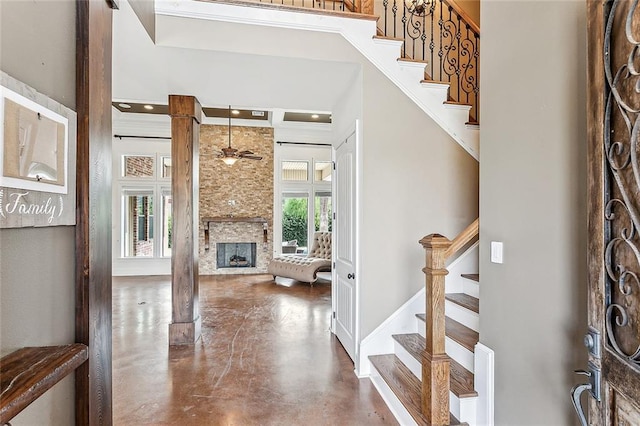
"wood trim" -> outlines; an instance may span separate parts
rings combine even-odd
[[[216,223],[228,223],[226,222],[233,223],[237,222],[248,223],[266,223],[270,222],[265,218],[261,217],[208,217],[201,220],[203,224],[207,224],[211,222]]]
[[[198,255],[199,217],[199,128],[202,117],[202,107],[194,96],[169,95],[169,113],[171,117],[171,138],[172,175],[171,180],[172,194],[173,242],[171,262],[172,276],[172,321],[169,325],[169,345],[193,344],[200,338],[201,322],[199,311],[199,278]]]
[[[373,0],[356,0],[354,1],[355,5],[355,11],[356,13],[360,13],[366,15],[373,15],[374,13],[374,4]]]
[[[446,250],[445,255],[446,259],[450,257],[464,247],[479,235],[479,218],[473,222],[459,234],[453,240],[450,247]]]
[[[480,37],[480,29],[473,19],[469,16],[467,12],[462,9],[459,5],[453,2],[450,2],[446,0],[441,0],[446,4],[456,11],[457,14],[468,24],[470,29],[475,32]]]
[[[327,9],[310,8],[286,5],[250,1],[236,0],[196,0],[201,2],[230,4],[231,5],[269,9],[273,9],[283,11],[287,11],[320,15],[341,17],[355,19],[360,19],[378,21],[379,17],[372,14],[367,14],[355,12],[327,10]]]
[[[75,344],[59,346],[22,348],[3,357],[0,361],[0,424],[8,423],[11,419],[44,393],[86,361],[88,357],[88,349],[84,344]]]
[[[76,370],[76,425],[112,425],[112,298],[111,287],[112,273],[111,202],[111,172],[112,118],[111,114],[112,84],[112,10],[105,0],[78,0],[76,19],[76,97],[78,124],[77,133],[76,278],[76,342],[88,346],[88,360]]]
[[[587,258],[588,290],[588,324],[603,332],[605,328],[604,310],[605,302],[603,298],[605,281],[604,260],[604,180],[603,175],[604,154],[603,150],[604,132],[604,74],[603,70],[604,16],[603,2],[587,0],[587,81],[589,82],[587,90],[587,131],[588,141],[587,164],[588,181],[587,188],[587,227],[588,243]],[[607,424],[606,417],[606,404],[596,403],[594,399],[588,397],[589,419],[594,426]],[[591,356],[590,361],[601,368],[601,361]],[[607,392],[603,392],[606,398]]]
[[[425,348],[422,361],[422,412],[430,424],[447,424],[449,416],[450,362],[445,350],[445,278],[448,273],[445,267],[445,253],[451,245],[451,241],[439,234],[430,234],[419,241],[426,251],[426,267],[422,270],[425,274],[426,320],[426,331]]]

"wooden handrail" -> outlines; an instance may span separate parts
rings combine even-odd
[[[479,235],[479,219],[477,219],[455,237],[450,246],[445,252],[445,257],[447,259],[464,247],[476,237]]]
[[[455,10],[457,14],[461,17],[468,26],[473,31],[478,35],[480,35],[480,28],[474,20],[470,17],[468,13],[461,8],[458,4],[451,2],[447,0],[441,0],[446,4],[454,10]]]

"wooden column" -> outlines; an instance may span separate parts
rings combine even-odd
[[[201,322],[199,311],[198,227],[199,221],[199,128],[201,120],[201,106],[194,96],[169,95],[169,112],[171,119],[172,193],[172,322],[169,326],[169,345],[194,344],[200,336]]]
[[[112,123],[111,110],[112,88],[112,9],[117,3],[102,0],[78,0],[76,20],[76,69],[77,135],[76,278],[76,342],[88,345],[88,360],[76,370],[76,425],[112,425],[112,323],[111,212],[112,196],[111,187],[112,173],[111,169]]]
[[[431,425],[448,425],[450,419],[449,400],[450,378],[450,358],[445,352],[445,278],[448,273],[445,267],[446,251],[451,245],[451,241],[439,234],[432,234],[423,238],[420,242],[426,250],[426,266],[423,270],[426,276],[426,347],[422,357],[422,413]]]

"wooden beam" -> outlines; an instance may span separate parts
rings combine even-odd
[[[111,109],[112,87],[112,10],[105,0],[78,0],[76,20],[76,96],[78,121],[77,136],[76,279],[76,342],[88,345],[88,360],[76,370],[76,425],[112,425],[112,324],[111,213],[111,170],[112,122]]]
[[[171,120],[172,192],[172,322],[169,326],[169,345],[194,344],[200,336],[201,319],[199,313],[199,280],[198,257],[199,210],[199,129],[202,113],[201,107],[196,97],[190,96],[169,95],[169,112]]]

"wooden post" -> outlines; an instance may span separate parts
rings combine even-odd
[[[78,0],[77,4],[76,21],[76,87],[77,127],[76,224],[76,313],[75,326],[76,342],[88,346],[88,360],[77,369],[75,375],[75,396],[76,425],[112,425],[112,291],[111,178],[112,117],[111,113],[112,87],[112,8],[116,4],[100,0]]]
[[[199,130],[202,112],[198,100],[192,96],[169,95],[169,113],[171,117],[172,197],[172,322],[169,326],[169,345],[194,344],[200,336],[201,320],[199,313],[199,280],[198,257],[199,207]]]
[[[373,0],[356,0],[354,1],[355,7],[355,12],[363,14],[372,15],[374,14],[374,4]]]
[[[450,378],[450,358],[445,352],[445,277],[448,273],[445,267],[446,257],[445,253],[451,245],[451,241],[439,234],[432,234],[423,238],[420,242],[426,250],[426,265],[423,270],[426,276],[426,347],[422,357],[422,412],[430,425],[448,425],[450,419],[449,400]]]

